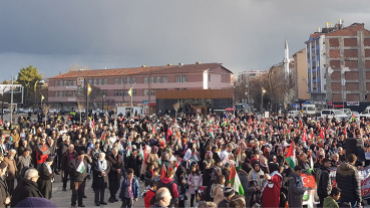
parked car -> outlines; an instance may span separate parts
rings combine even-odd
[[[350,108],[341,108],[343,109],[339,109],[337,110],[342,110],[343,112],[349,116],[353,115],[352,114],[352,112]]]
[[[325,109],[321,111],[321,117],[324,118],[328,117],[330,119],[335,118],[339,121],[346,120],[349,118],[347,114],[345,114],[342,110],[334,109]]]

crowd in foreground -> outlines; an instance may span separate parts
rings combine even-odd
[[[0,207],[19,207],[22,202],[36,198],[52,199],[52,187],[56,176],[61,175],[63,182],[63,191],[71,191],[70,206],[84,207],[86,180],[92,180],[93,198],[96,206],[107,205],[121,207],[133,207],[138,200],[143,200],[146,207],[223,207],[303,207],[303,194],[309,190],[304,186],[301,175],[303,171],[312,171],[315,176],[319,200],[318,207],[341,207],[361,206],[362,200],[358,170],[362,170],[366,163],[366,158],[370,158],[369,138],[370,132],[369,121],[365,120],[338,121],[333,119],[304,116],[296,118],[289,118],[283,115],[272,115],[267,118],[257,116],[253,114],[231,113],[219,115],[184,115],[178,118],[150,116],[140,116],[129,118],[121,116],[92,117],[82,124],[71,116],[66,120],[61,116],[56,114],[49,116],[46,123],[39,119],[34,121],[25,117],[18,118],[18,125],[12,125],[8,122],[3,127],[12,131],[7,137],[2,130],[0,134]],[[346,154],[346,142],[350,138],[356,138],[365,148],[355,154]],[[329,177],[331,167],[337,167],[335,187]],[[140,191],[139,184],[143,182],[145,189]]]

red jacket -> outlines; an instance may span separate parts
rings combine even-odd
[[[150,204],[152,197],[155,197],[156,194],[155,191],[154,191],[151,189],[149,189],[145,194],[144,200],[145,204],[145,207],[148,208],[151,206],[151,202]]]
[[[273,172],[271,176],[271,180],[266,184],[262,190],[262,193],[263,207],[275,208],[274,207],[278,208],[280,203],[280,194],[281,186],[282,176],[276,172]]]

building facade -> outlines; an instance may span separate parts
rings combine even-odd
[[[294,68],[293,72],[295,81],[295,85],[294,85],[296,89],[294,90],[295,94],[294,99],[297,100],[310,100],[310,95],[308,92],[308,87],[307,82],[308,84],[307,64],[307,58],[306,54],[307,54],[306,50],[308,50],[305,48],[293,54],[294,64]]]
[[[355,101],[366,102],[370,101],[370,97],[367,96],[370,91],[370,86],[368,83],[370,80],[370,31],[365,29],[363,24],[355,23],[347,27],[343,27],[341,19],[335,26],[327,25],[323,30],[311,35],[309,41],[306,42],[307,46],[308,80],[308,90],[311,94],[311,100],[318,100],[330,102],[340,102]]]
[[[266,71],[260,70],[252,70],[250,71],[244,71],[239,73],[238,77],[238,81],[247,83],[251,82],[249,81],[254,78],[264,74],[268,72],[268,71],[264,70]]]
[[[49,78],[48,101],[56,107],[69,108],[74,107],[79,100],[83,100],[87,97],[80,92],[87,83],[81,84],[81,80],[85,80],[96,92],[97,89],[102,92],[102,97],[95,100],[89,97],[89,109],[94,108],[99,108],[104,101],[104,106],[122,103],[129,103],[131,99],[127,91],[132,88],[132,98],[133,104],[147,104],[152,107],[156,107],[156,92],[164,90],[212,89],[229,89],[233,87],[233,73],[224,67],[219,63],[203,63],[198,62],[195,64],[186,64],[159,66],[145,66],[134,68],[106,69],[102,70],[87,70],[73,71]]]

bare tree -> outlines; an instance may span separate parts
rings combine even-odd
[[[246,95],[246,89],[247,81],[244,79],[240,79],[242,80],[235,79],[234,84],[234,100],[237,102],[241,102],[244,97],[245,99]]]
[[[45,118],[45,126],[46,128],[47,119],[47,115],[51,106],[46,104],[45,103],[42,107]]]

